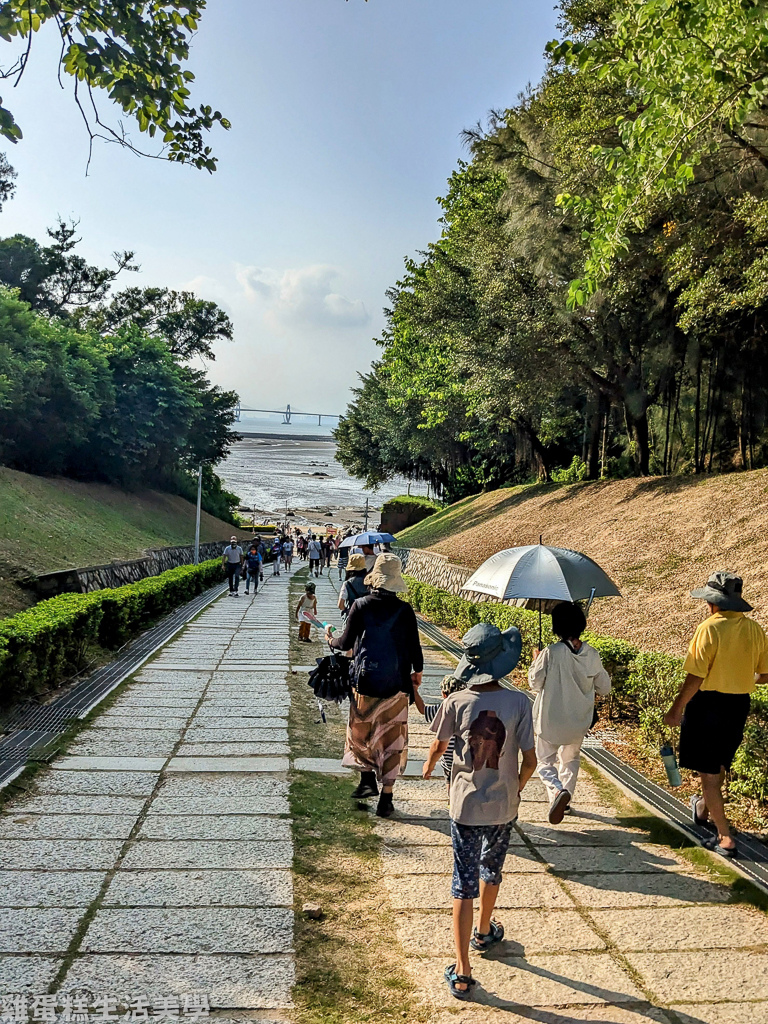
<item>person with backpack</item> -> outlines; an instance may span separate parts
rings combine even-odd
[[[363,554],[353,554],[348,558],[346,577],[339,594],[338,607],[345,619],[354,601],[368,594],[370,590],[364,581],[367,574]]]
[[[322,574],[321,551],[321,544],[314,534],[310,537],[308,546],[309,566],[309,571],[310,577],[314,571],[315,578]]]
[[[352,691],[343,765],[361,772],[360,782],[351,795],[355,800],[379,795],[376,815],[388,818],[393,812],[393,788],[397,777],[405,771],[408,757],[408,709],[414,698],[414,688],[422,684],[423,658],[416,617],[412,607],[397,597],[408,589],[403,579],[400,559],[390,553],[378,556],[372,571],[363,579],[371,592],[353,602],[344,629],[337,638],[327,626],[326,636],[331,649],[339,651],[353,650]],[[382,785],[380,796],[377,781]]]
[[[244,555],[242,547],[239,544],[236,536],[232,536],[230,543],[224,550],[222,557],[222,563],[227,573],[229,589],[229,595],[233,597],[238,597],[238,590]]]
[[[611,690],[611,679],[603,665],[598,651],[579,638],[586,628],[586,617],[580,605],[561,601],[552,610],[552,631],[560,639],[540,652],[535,648],[528,678],[531,689],[536,695],[533,712],[538,773],[546,788],[550,804],[548,819],[551,824],[561,823],[574,795],[580,763],[581,746],[592,724],[596,695],[606,696]]]
[[[279,576],[282,556],[282,542],[280,537],[278,534],[273,540],[270,551],[273,559],[273,576]]]
[[[282,556],[284,567],[286,572],[291,568],[294,546],[294,544],[290,536],[286,536],[282,544]]]
[[[246,583],[245,594],[249,594],[250,583],[253,582],[253,588],[254,596],[258,591],[258,586],[261,573],[262,561],[262,557],[259,553],[257,543],[254,541],[251,545],[245,557]]]

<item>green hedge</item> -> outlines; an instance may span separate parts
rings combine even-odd
[[[674,698],[684,677],[681,659],[661,653],[648,653],[627,642],[587,632],[583,636],[599,653],[612,678],[613,689],[608,703],[611,716],[637,721],[642,737],[649,749],[657,749],[669,731],[662,723],[662,717]],[[406,576],[408,587],[407,599],[415,609],[437,624],[457,629],[461,634],[480,621],[491,622],[503,630],[515,625],[520,630],[523,641],[520,668],[527,669],[531,661],[533,647],[538,644],[538,612],[494,602],[474,603]],[[739,795],[768,802],[768,688],[757,690],[752,697],[752,713],[748,721],[744,741],[734,762],[730,789]],[[546,645],[554,640],[549,615],[543,616],[543,641]]]
[[[106,589],[87,594],[66,594],[41,602],[34,607],[0,622],[0,704],[7,704],[24,696],[54,688],[84,664],[88,650],[95,644],[107,649],[114,649],[164,615],[225,578],[220,558],[195,566],[183,566],[120,588]]]

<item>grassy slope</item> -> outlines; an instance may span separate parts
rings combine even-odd
[[[503,489],[463,500],[401,533],[398,540],[405,545],[435,550],[448,556],[451,561],[474,568],[499,549],[538,542],[541,533],[546,544],[578,549],[597,560],[618,583],[624,597],[595,602],[589,623],[596,631],[633,641],[645,649],[682,654],[693,630],[701,619],[703,605],[688,598],[688,591],[702,584],[710,570],[728,568],[743,574],[747,599],[754,604],[757,619],[768,627],[768,514],[766,510],[767,470],[708,478],[663,478],[590,483],[569,486],[541,485]]]
[[[10,614],[31,603],[31,596],[16,585],[13,580],[30,571],[43,572],[67,567],[92,565],[139,557],[145,548],[193,543],[194,539],[195,507],[180,497],[150,491],[130,493],[107,485],[90,484],[59,478],[41,478],[0,467],[0,615]],[[217,541],[230,536],[233,527],[203,512],[201,524],[201,541]]]

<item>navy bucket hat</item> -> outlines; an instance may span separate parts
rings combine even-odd
[[[479,685],[497,680],[509,674],[518,665],[522,647],[522,637],[516,626],[501,632],[497,626],[487,623],[479,623],[471,628],[462,638],[464,653],[454,673],[455,677],[470,686]]]

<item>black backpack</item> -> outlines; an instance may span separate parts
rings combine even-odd
[[[345,617],[355,600],[367,595],[370,591],[363,581],[363,577],[352,577],[346,581],[346,607],[342,613]]]
[[[389,618],[376,624],[374,629],[366,630],[358,642],[354,656],[353,673],[355,689],[363,695],[379,698],[390,697],[402,690],[402,669],[396,641],[396,633],[401,611],[397,606]]]

